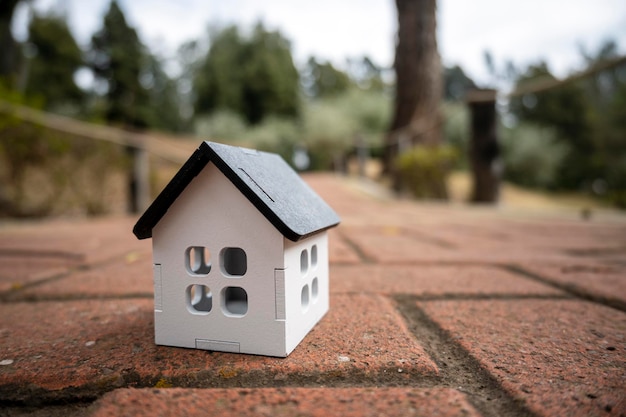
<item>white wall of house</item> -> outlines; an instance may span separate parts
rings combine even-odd
[[[285,251],[286,315],[287,321],[286,331],[288,352],[292,351],[323,316],[329,309],[328,250],[328,233],[324,231],[302,241],[294,242],[284,239]]]
[[[287,352],[284,321],[276,320],[277,310],[275,295],[275,269],[284,269],[284,237],[213,164],[209,163],[191,182],[171,206],[166,214],[153,229],[153,253],[155,268],[155,338],[157,344],[278,356],[285,356]],[[241,276],[230,276],[225,269],[227,262],[219,255],[224,248],[241,248],[246,254],[246,272]],[[229,292],[228,288],[243,288],[247,294],[247,310],[243,316],[237,316],[236,303],[233,303],[234,315],[225,304]],[[211,270],[207,273],[208,266],[189,265],[188,248],[208,248]],[[211,303],[204,301],[198,305],[199,311],[190,304],[190,288],[194,284],[193,295],[198,296],[206,285],[211,291]],[[191,249],[191,264],[197,263],[197,249]],[[212,304],[210,310],[205,312],[208,304]]]

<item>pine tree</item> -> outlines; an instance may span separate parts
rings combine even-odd
[[[129,26],[117,2],[113,0],[107,13],[104,18],[102,29],[93,35],[91,43],[92,49],[89,57],[89,61],[101,89],[105,91],[104,96],[106,100],[104,112],[104,117],[107,121],[131,127],[147,127],[149,123],[149,98],[147,90],[141,85],[140,78],[145,57],[145,51],[134,28]]]
[[[243,113],[243,68],[245,64],[243,55],[244,41],[239,34],[237,27],[231,26],[221,31],[215,35],[208,53],[198,68],[194,81],[194,90],[196,94],[195,107],[195,114],[207,113],[225,109]]]
[[[196,114],[209,113],[219,110],[229,110],[243,115],[248,122],[253,124],[261,122],[266,116],[273,115],[292,117],[299,114],[299,76],[292,59],[289,42],[278,32],[267,31],[260,23],[254,30],[250,39],[241,38],[237,27],[231,26],[217,33],[205,59],[199,68],[194,81],[194,89],[196,93],[195,110]]]
[[[162,61],[157,57],[150,54],[147,58],[147,64],[143,71],[142,79],[144,80],[143,85],[148,89],[150,109],[148,119],[150,127],[160,130],[175,132],[183,131],[185,127],[183,119],[181,115],[181,100],[179,96],[177,83],[164,71]]]
[[[29,25],[29,42],[36,53],[30,63],[30,68],[25,90],[26,94],[30,96],[43,96],[46,108],[54,110],[66,105],[78,106],[83,97],[83,91],[75,84],[73,76],[83,63],[81,51],[73,37],[63,17],[54,15],[40,16],[35,15]]]
[[[308,88],[311,95],[316,98],[330,97],[346,92],[352,83],[350,77],[344,72],[337,69],[329,62],[318,62],[313,56],[308,60],[306,69]]]

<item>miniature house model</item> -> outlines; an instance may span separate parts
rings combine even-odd
[[[339,223],[338,215],[277,155],[204,141],[136,223],[133,232],[139,239],[152,238],[153,244],[155,320],[155,340],[157,344],[228,352],[235,352],[286,357],[326,313],[329,305],[328,242],[327,230]]]

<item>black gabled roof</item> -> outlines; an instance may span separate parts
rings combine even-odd
[[[153,228],[165,214],[171,205],[187,186],[209,162],[213,163],[286,238],[296,241],[337,225],[340,220],[338,216],[299,176],[279,155],[205,141],[192,155],[140,218],[134,227],[133,232],[138,239],[151,238]]]

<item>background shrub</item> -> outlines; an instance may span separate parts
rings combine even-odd
[[[446,185],[446,181],[452,167],[457,159],[458,153],[454,148],[448,145],[430,146],[419,145],[410,150],[399,155],[395,162],[403,188],[407,190],[413,195],[418,198],[431,199],[447,199],[448,195]]]
[[[524,186],[539,188],[555,188],[557,184],[559,171],[570,150],[568,146],[562,141],[558,141],[554,130],[530,124],[520,124],[513,128],[501,128],[501,140],[505,170],[504,175],[505,179]]]

